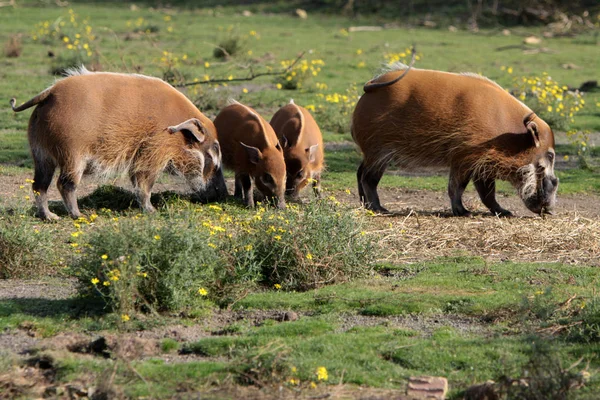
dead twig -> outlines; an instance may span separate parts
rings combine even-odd
[[[297,64],[300,59],[304,56],[305,52],[303,51],[294,61],[293,63],[283,70],[279,71],[269,71],[265,72],[255,73],[251,67],[249,67],[250,73],[248,76],[241,78],[235,78],[229,79],[225,78],[221,79],[212,79],[200,81],[187,82],[174,85],[177,87],[185,87],[204,84],[224,83],[246,81],[250,81],[263,76],[276,76],[283,75],[287,73]]]

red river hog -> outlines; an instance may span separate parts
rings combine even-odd
[[[195,192],[205,195],[208,186],[221,198],[227,194],[221,167],[221,154],[214,125],[179,91],[160,79],[134,74],[91,72],[82,67],[68,72],[67,76],[19,107],[15,107],[16,100],[11,98],[11,107],[17,112],[36,106],[29,120],[28,137],[35,168],[33,187],[39,216],[43,219],[58,219],[48,208],[47,191],[57,167],[61,168],[57,185],[69,214],[73,219],[81,216],[77,203],[76,189],[84,173],[90,172],[106,176],[124,173],[129,175],[140,206],[146,212],[155,211],[150,201],[151,189],[160,172],[167,168],[183,176]]]
[[[554,173],[555,143],[552,129],[529,108],[492,81],[479,75],[470,73],[457,74],[431,70],[411,69],[404,65],[396,65],[394,69],[375,78],[364,86],[364,94],[357,103],[352,120],[352,137],[362,151],[364,158],[357,172],[359,195],[365,207],[374,211],[387,212],[381,205],[377,192],[377,186],[387,166],[392,163],[402,168],[445,166],[450,168],[448,189],[453,215],[468,216],[470,212],[463,206],[462,195],[471,179],[483,203],[495,215],[510,216],[511,212],[501,207],[495,199],[495,179],[506,180],[512,184],[528,209],[539,214],[549,211],[555,202],[558,180]]]
[[[221,110],[214,121],[222,148],[224,166],[235,172],[235,197],[243,199],[245,206],[254,207],[252,181],[260,192],[268,198],[276,198],[278,208],[286,208],[284,195],[286,172],[282,148],[271,125],[253,109],[235,101],[231,100],[231,104]]]
[[[290,103],[279,109],[272,118],[270,123],[277,135],[280,143],[283,148],[287,174],[286,185],[286,194],[294,198],[298,198],[300,191],[311,181],[315,195],[319,196],[321,191],[321,175],[324,165],[324,152],[322,134],[316,122],[307,109],[295,104],[292,99]]]

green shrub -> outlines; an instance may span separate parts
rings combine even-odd
[[[0,279],[17,278],[29,278],[46,272],[48,268],[56,264],[56,255],[52,232],[48,229],[39,229],[27,221],[24,211],[12,210],[11,214],[0,216]]]
[[[228,27],[223,35],[217,38],[216,45],[213,51],[213,56],[218,59],[227,59],[243,52],[247,44],[247,36],[240,34],[238,30],[231,26]]]
[[[303,207],[289,205],[287,213],[280,213],[260,206],[248,222],[249,228],[242,230],[235,243],[237,247],[230,250],[230,264],[247,269],[254,269],[262,284],[288,290],[306,290],[329,284],[363,276],[372,270],[374,261],[372,240],[361,228],[361,223],[358,216],[339,206],[334,197],[329,199],[313,203]]]
[[[75,275],[80,281],[82,292],[93,291],[103,296],[113,311],[125,314],[138,310],[151,309],[161,311],[185,311],[205,307],[207,291],[204,285],[212,279],[213,270],[219,261],[215,248],[209,246],[209,233],[197,230],[194,220],[172,214],[163,219],[158,216],[145,216],[115,221],[112,225],[104,226],[89,234],[89,240],[73,268]]]
[[[236,206],[194,206],[149,216],[138,216],[131,218],[114,218],[112,223],[96,227],[80,238],[79,251],[71,271],[80,281],[81,292],[85,294],[95,293],[101,295],[113,311],[126,315],[136,311],[150,310],[193,313],[203,310],[213,301],[221,305],[230,304],[259,284],[275,290],[305,290],[366,275],[372,271],[374,246],[371,237],[362,230],[362,222],[358,214],[341,208],[335,199],[328,199],[300,207],[292,204],[285,212],[260,205],[256,210],[241,209]]]

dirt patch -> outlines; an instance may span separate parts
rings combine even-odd
[[[0,300],[11,299],[34,299],[57,300],[66,299],[76,294],[76,280],[68,278],[45,278],[43,279],[35,279],[31,280],[15,279],[0,280]]]
[[[444,314],[424,316],[420,315],[390,316],[383,317],[347,314],[339,317],[339,326],[336,332],[345,332],[357,327],[369,327],[382,326],[410,330],[427,337],[440,328],[445,327],[450,327],[462,334],[470,334],[485,335],[491,332],[490,327],[482,323],[479,319],[449,314]]]

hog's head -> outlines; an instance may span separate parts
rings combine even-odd
[[[282,209],[286,207],[284,195],[286,178],[286,169],[284,161],[282,148],[278,142],[275,146],[270,146],[260,151],[257,147],[249,146],[241,142],[239,143],[245,150],[248,156],[250,163],[254,164],[253,178],[256,186],[265,197],[277,199],[277,207]]]
[[[525,118],[524,123],[526,128],[532,139],[531,162],[519,169],[519,180],[517,183],[517,188],[520,196],[528,209],[537,214],[549,213],[556,201],[556,194],[558,186],[558,179],[554,172],[555,151],[554,146],[554,135],[550,127],[541,119],[532,113]]]
[[[221,163],[221,152],[214,127],[210,130],[205,124],[195,117],[174,126],[170,126],[167,131],[173,135],[182,135],[181,147],[171,161],[175,169],[184,176],[191,187],[200,197],[210,200],[223,200],[227,194]],[[206,124],[212,124],[209,120]]]
[[[312,172],[311,165],[316,161],[318,144],[305,147],[295,143],[290,143],[285,136],[281,136],[280,143],[283,148],[287,174],[286,185],[286,195],[290,196],[294,198],[298,196],[300,191],[307,185],[312,176]]]

